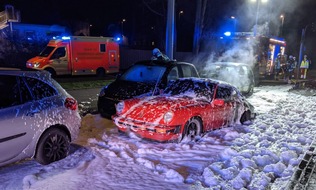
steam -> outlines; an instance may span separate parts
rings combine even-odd
[[[281,14],[285,15],[285,22],[287,22],[291,14],[303,15],[304,10],[299,11],[303,4],[308,2],[293,0],[282,1],[272,0],[268,0],[265,4],[260,0],[253,3],[249,0],[247,0],[242,3],[236,1],[232,2],[231,7],[228,7],[227,10],[233,10],[226,14],[234,15],[237,20],[237,32],[241,32],[252,33],[256,30],[256,35],[271,37],[279,36],[282,23],[280,17]],[[215,36],[216,40],[210,39],[203,39],[202,53],[192,61],[194,62],[202,73],[207,72],[210,65],[216,62],[229,62],[246,63],[254,69],[257,57],[255,49],[259,45],[253,35],[241,40],[233,40],[233,42],[225,42],[225,39],[219,40],[219,36]],[[297,39],[297,33],[294,29],[293,33],[286,36],[285,40]],[[211,28],[206,32],[207,34],[218,33],[223,30],[220,28],[215,29]],[[236,78],[236,76],[232,76],[230,72],[230,75],[226,75],[227,82],[229,77]],[[293,23],[292,27],[297,27]],[[259,7],[257,3],[257,2],[259,2]],[[300,23],[297,20],[296,23]]]

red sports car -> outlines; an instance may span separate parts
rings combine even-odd
[[[145,97],[145,96],[122,101],[116,105],[116,114],[111,117],[113,121],[121,132],[132,132],[143,138],[159,141],[173,141],[180,142],[185,139],[190,141],[210,130],[216,129],[236,123],[243,123],[250,120],[255,116],[253,107],[241,94],[235,87],[227,83],[210,79],[192,78],[182,78],[174,81],[170,83],[161,95]]]

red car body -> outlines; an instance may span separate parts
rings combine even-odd
[[[132,132],[143,138],[159,141],[181,141],[185,136],[189,135],[198,136],[203,133],[208,131],[226,126],[235,122],[239,122],[243,116],[245,120],[249,120],[251,115],[251,110],[244,102],[243,96],[239,93],[236,88],[226,83],[205,79],[190,78],[188,79],[180,79],[174,82],[174,87],[179,89],[182,83],[192,83],[192,88],[198,88],[193,90],[186,86],[187,91],[180,88],[180,93],[175,93],[169,88],[169,93],[164,94],[157,96],[135,98],[123,101],[120,106],[124,105],[112,118],[119,131],[124,132]],[[231,92],[231,97],[219,97],[219,89],[223,89]],[[187,128],[193,123],[192,130]],[[171,119],[166,120],[165,117],[170,118],[171,115]],[[197,87],[196,84],[201,85]],[[166,90],[168,93],[168,86]]]

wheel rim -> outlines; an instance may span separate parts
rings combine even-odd
[[[200,133],[200,128],[201,128],[200,124],[201,126],[200,122],[195,119],[191,121],[187,127],[187,132],[186,134],[187,138],[191,139],[189,140],[194,140],[196,136],[198,136]]]
[[[45,155],[49,161],[56,161],[66,157],[68,153],[68,142],[62,135],[54,134],[49,137],[45,143],[44,147],[44,151]]]

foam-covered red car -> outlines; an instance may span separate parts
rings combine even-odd
[[[116,106],[117,113],[111,117],[120,132],[132,132],[143,138],[159,141],[173,141],[180,142],[184,140],[189,141],[193,140],[197,137],[208,131],[230,125],[236,123],[243,123],[253,119],[255,115],[253,106],[247,101],[235,87],[227,83],[211,79],[191,78],[183,78],[170,83],[161,95],[146,97],[140,97],[126,100],[119,102]]]

